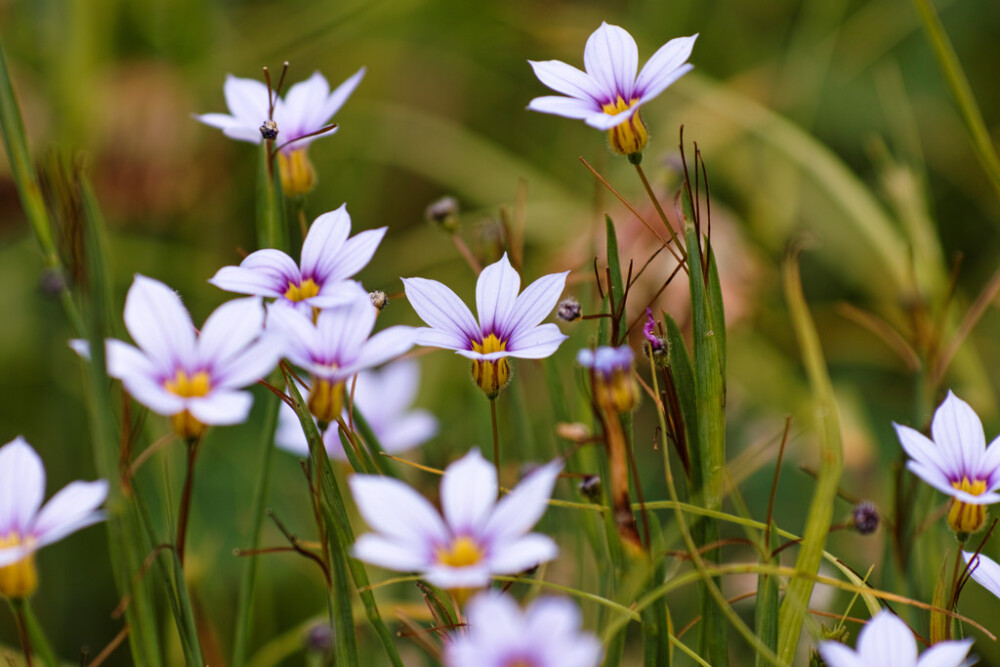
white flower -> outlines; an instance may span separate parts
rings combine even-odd
[[[978,554],[973,560],[974,553],[963,551],[963,556],[966,563],[970,565],[970,574],[973,579],[995,596],[1000,598],[1000,564],[982,554]]]
[[[379,371],[363,371],[358,373],[354,395],[354,408],[365,418],[385,452],[394,453],[415,447],[434,436],[438,429],[438,422],[429,411],[410,409],[419,388],[419,365],[416,361],[404,359],[390,363]],[[279,447],[298,455],[308,455],[308,444],[297,416],[289,406],[282,404],[279,416],[279,423],[275,438]],[[347,460],[337,429],[328,429],[324,436],[324,444],[330,457],[339,460]]]
[[[906,467],[928,483],[954,499],[948,518],[949,524],[956,532],[973,533],[985,523],[985,505],[1000,502],[1000,438],[995,439],[987,448],[982,423],[972,408],[949,391],[945,400],[934,414],[931,429],[933,441],[914,429],[903,425],[894,424],[900,443],[911,459]]]
[[[639,116],[640,106],[658,95],[694,67],[687,63],[697,36],[675,38],[656,51],[638,74],[638,48],[632,36],[621,27],[604,23],[587,39],[584,53],[585,72],[561,61],[529,62],[540,81],[562,95],[535,98],[529,104],[528,109],[583,120],[592,127],[608,131],[612,148],[620,155],[640,154],[649,136]]]
[[[467,631],[454,634],[445,646],[444,660],[446,667],[597,667],[603,654],[601,643],[592,634],[580,632],[581,618],[577,607],[569,600],[552,597],[541,597],[532,602],[523,613],[509,595],[484,591],[470,601],[466,611]]]
[[[452,350],[472,360],[473,376],[479,387],[491,398],[495,397],[509,380],[510,371],[507,357],[538,359],[551,356],[566,337],[554,323],[539,324],[552,311],[562,292],[568,271],[544,276],[535,281],[519,294],[520,277],[511,265],[505,253],[499,261],[483,269],[477,281],[476,294],[479,321],[452,290],[438,281],[421,278],[403,278],[405,293],[412,307],[430,327],[418,329],[418,344]]]
[[[125,300],[124,324],[139,348],[112,338],[106,342],[108,374],[119,379],[134,398],[158,414],[172,416],[174,429],[182,438],[199,436],[207,425],[226,425],[245,422],[252,404],[252,394],[238,390],[266,376],[276,365],[282,354],[281,342],[273,336],[263,335],[264,308],[260,298],[237,299],[224,304],[211,313],[198,335],[187,311],[176,292],[160,282],[137,274]]]
[[[841,643],[829,641],[821,642],[818,648],[820,655],[829,667],[957,667],[968,664],[965,659],[972,645],[972,639],[939,642],[926,651],[918,660],[916,641],[905,623],[889,611],[883,610],[871,619],[859,633],[856,652]]]
[[[274,249],[262,249],[249,254],[239,265],[222,267],[209,282],[226,291],[276,298],[280,302],[297,307],[302,313],[311,317],[313,308],[327,308],[345,303],[353,297],[356,285],[348,280],[368,264],[385,234],[387,227],[364,231],[350,238],[351,220],[345,204],[337,209],[319,216],[312,224],[303,243],[299,265],[284,252]]]
[[[494,574],[514,574],[554,558],[558,552],[555,542],[547,536],[528,532],[544,512],[562,464],[556,460],[532,472],[497,503],[498,483],[494,467],[484,460],[478,450],[473,449],[464,457],[448,466],[441,481],[441,501],[443,516],[425,499],[404,483],[383,476],[355,475],[348,480],[360,514],[376,532],[361,535],[353,547],[354,557],[388,569],[420,572],[430,583],[443,588],[476,588],[486,586]]]
[[[71,483],[53,496],[45,506],[41,507],[45,489],[45,470],[39,455],[21,436],[0,448],[0,595],[12,598],[23,598],[31,595],[37,587],[37,572],[34,560],[35,551],[93,523],[103,520],[105,514],[97,508],[104,502],[108,492],[108,483],[102,480],[91,482],[76,481]]]

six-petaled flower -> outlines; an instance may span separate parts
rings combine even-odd
[[[455,293],[440,282],[422,278],[404,278],[405,293],[412,307],[429,327],[418,329],[418,344],[452,350],[472,360],[472,374],[474,380],[490,399],[496,397],[509,381],[510,371],[508,357],[538,359],[551,356],[566,337],[554,323],[539,324],[552,311],[563,290],[568,271],[544,276],[535,281],[519,294],[520,277],[511,265],[505,253],[499,261],[482,270],[475,289],[479,322]]]
[[[584,71],[560,61],[529,62],[540,81],[562,95],[535,98],[529,104],[528,109],[583,120],[592,127],[609,132],[610,147],[617,153],[638,161],[648,139],[648,132],[639,114],[640,106],[657,96],[694,66],[686,63],[692,51],[697,35],[672,39],[654,53],[638,74],[638,48],[632,36],[621,27],[604,23],[588,38],[584,52]]]
[[[558,460],[537,468],[520,482],[507,496],[497,501],[498,483],[495,468],[485,461],[477,449],[473,449],[463,458],[448,466],[441,481],[441,513],[411,487],[396,479],[370,475],[353,475],[348,482],[362,518],[377,532],[361,535],[352,549],[356,558],[389,569],[420,572],[431,584],[448,589],[470,589],[486,586],[494,574],[514,574],[554,558],[558,547],[549,536],[528,532],[544,513],[562,464]]]
[[[956,667],[967,664],[966,657],[972,645],[972,639],[939,642],[926,651],[918,658],[916,640],[907,625],[890,611],[883,610],[869,620],[859,634],[856,651],[839,642],[827,641],[820,643],[818,649],[821,656],[829,667]]]

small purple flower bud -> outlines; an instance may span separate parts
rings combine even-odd
[[[854,527],[859,534],[868,535],[874,532],[878,527],[880,520],[879,512],[876,506],[871,501],[863,501],[854,506],[852,512],[852,516]]]
[[[56,269],[47,269],[42,273],[38,283],[38,286],[42,293],[48,296],[58,296],[67,286],[67,281],[65,275],[60,271]]]
[[[305,639],[306,649],[310,652],[327,655],[330,654],[333,648],[333,631],[328,625],[322,624],[316,624],[309,629]]]
[[[654,355],[664,352],[666,347],[663,340],[656,335],[656,322],[650,308],[646,307],[646,315],[647,319],[643,327],[643,335],[650,345]]]
[[[581,317],[582,311],[580,303],[574,297],[568,297],[560,302],[557,307],[556,314],[559,319],[569,322],[571,322]]]
[[[268,119],[259,127],[262,138],[266,140],[273,140],[277,138],[279,132],[277,123],[273,120]]]
[[[425,215],[428,221],[439,225],[447,231],[456,231],[458,223],[459,206],[457,200],[450,196],[445,196],[432,203],[426,208]]]

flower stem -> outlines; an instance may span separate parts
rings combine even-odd
[[[25,659],[26,667],[33,667],[33,662],[31,643],[29,637],[25,615],[24,606],[24,600],[18,599],[11,599],[9,600],[15,619],[16,627],[19,639]]]
[[[682,259],[686,259],[686,251],[684,246],[679,239],[650,185],[641,164],[634,164],[635,168],[647,194],[648,195],[670,236],[670,241],[673,242],[681,254]]]
[[[179,510],[176,545],[176,549],[180,565],[184,563],[185,548],[187,529],[193,485],[194,464],[201,444],[201,436],[188,441],[187,471],[184,486],[182,492],[181,502]]]
[[[460,254],[473,271],[478,275],[482,270],[482,268],[463,239],[457,233],[453,233],[450,235],[453,243]]]
[[[493,448],[493,456],[497,475],[498,489],[500,484],[500,467],[499,448],[498,427],[495,398],[490,398],[490,403],[492,430]]]

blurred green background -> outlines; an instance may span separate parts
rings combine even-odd
[[[752,514],[762,519],[784,414],[794,418],[776,517],[785,529],[799,531],[812,480],[797,465],[816,465],[805,384],[781,289],[779,266],[791,241],[808,244],[802,273],[841,404],[847,466],[843,489],[892,511],[892,469],[901,460],[891,421],[924,427],[946,388],[952,388],[983,415],[988,439],[1000,429],[996,379],[1000,361],[1000,315],[989,307],[940,384],[927,387],[926,372],[849,315],[845,302],[881,318],[919,351],[951,335],[1000,262],[1000,199],[980,167],[913,8],[907,0],[559,2],[420,0],[318,2],[0,0],[0,30],[36,160],[84,159],[107,218],[119,299],[137,272],[163,280],[181,292],[197,323],[228,296],[205,282],[217,269],[255,247],[253,196],[257,151],[191,119],[191,113],[225,112],[221,87],[227,73],[253,78],[287,60],[292,84],[319,69],[334,86],[364,65],[368,75],[336,118],[341,130],[309,148],[320,182],[305,204],[309,220],[346,202],[356,230],[389,225],[386,241],[361,277],[368,288],[400,292],[400,275],[440,279],[471,301],[474,279],[444,234],[423,221],[424,207],[443,194],[459,198],[463,236],[485,263],[498,257],[501,209],[516,210],[522,187],[526,242],[523,284],[548,271],[574,269],[567,291],[595,310],[591,260],[602,252],[603,213],[616,218],[625,256],[642,264],[657,244],[576,159],[582,155],[653,220],[630,166],[608,153],[603,136],[582,123],[525,111],[529,99],[547,93],[525,61],[559,59],[580,66],[585,38],[604,20],[626,27],[639,43],[640,63],[669,38],[699,32],[691,73],[642,110],[652,138],[643,164],[667,204],[678,184],[678,127],[704,151],[711,180],[713,228],[729,315],[729,456]],[[94,478],[79,364],[65,343],[71,333],[57,301],[46,294],[40,257],[22,214],[6,161],[0,164],[0,441],[22,434],[39,450],[49,469],[49,495],[71,479]],[[233,549],[245,545],[254,472],[257,413],[249,425],[212,431],[199,462],[189,546],[191,584],[199,614],[225,657],[229,651],[239,569]],[[120,629],[103,530],[95,527],[41,552],[37,611],[63,657],[72,659],[83,645],[97,653]],[[419,402],[440,417],[442,434],[412,457],[436,467],[489,440],[488,405],[469,381],[466,361],[438,350],[421,358],[425,381]],[[263,556],[254,646],[282,653],[301,646],[301,625],[324,611],[321,579],[308,563],[291,555]],[[990,0],[936,2],[990,129],[1000,121],[1000,89],[996,84],[1000,7]],[[512,472],[519,460],[548,458],[560,447],[541,365],[522,362],[500,404],[502,437]],[[872,581],[929,601],[944,549],[954,545],[942,525],[926,533],[907,573],[883,556],[884,531],[869,539],[837,534],[831,548],[861,572],[876,563]],[[299,536],[313,536],[305,486],[295,457],[277,455],[270,504]],[[593,569],[572,523],[553,509],[542,526],[558,533],[565,560],[550,567],[551,579],[586,589]],[[571,360],[594,335],[590,324],[561,324],[572,337],[555,357],[576,420],[590,421]],[[647,498],[665,498],[659,453],[652,449],[653,416],[648,400],[637,418],[636,443]],[[180,487],[182,451],[177,446],[147,463],[148,482]],[[994,629],[1000,602],[970,584],[960,609]],[[658,257],[635,292],[628,319],[636,318],[672,266]],[[685,321],[686,288],[670,285],[658,303]],[[402,299],[384,313],[389,323],[419,323]],[[678,626],[689,621],[696,607],[681,594],[670,602]],[[1000,648],[977,636],[984,664],[1000,664]],[[1,613],[0,640],[17,642],[9,614]],[[384,598],[418,600],[408,587],[388,588]],[[433,495],[435,478],[407,474]],[[957,255],[962,255],[953,297],[948,283]],[[733,580],[724,589],[735,596],[753,584]],[[932,509],[941,499],[927,491],[920,505]],[[558,495],[577,499],[576,487],[565,482]],[[124,647],[107,664],[130,663]],[[843,604],[817,601],[816,606],[841,612]],[[269,525],[264,543],[281,543]],[[597,610],[582,605],[590,628]],[[289,653],[286,664],[301,664],[301,653]],[[735,548],[726,558],[753,557]]]

